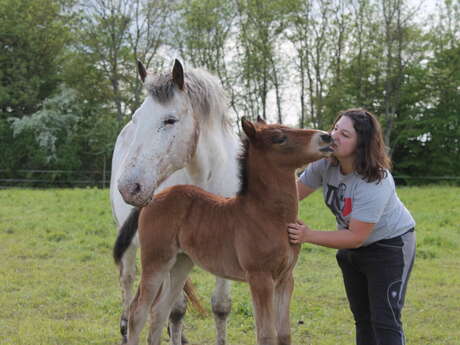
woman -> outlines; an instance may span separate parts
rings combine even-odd
[[[336,256],[343,275],[344,284],[352,313],[355,320],[357,345],[396,345],[405,344],[401,315],[407,283],[415,255],[415,221],[397,196],[393,177],[389,171],[391,163],[385,151],[381,128],[378,121],[372,114],[362,109],[351,109],[340,113],[334,123],[331,134],[334,140],[334,152],[332,158],[318,161],[309,165],[298,180],[298,191],[300,201],[311,194],[315,189],[322,187],[325,201],[337,219],[337,231],[316,231],[301,222],[288,225],[288,235],[291,243],[309,243],[339,249]]]

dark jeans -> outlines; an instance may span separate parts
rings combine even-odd
[[[415,255],[415,234],[413,230],[395,238],[379,241],[368,246],[355,249],[342,249],[337,252],[337,261],[342,271],[345,287],[351,310],[354,316],[356,328],[356,345],[404,345],[405,341],[401,319],[401,311],[403,307],[405,294],[408,280],[413,264]]]

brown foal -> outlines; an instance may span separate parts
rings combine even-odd
[[[162,328],[169,314],[172,303],[180,292],[194,264],[220,277],[249,283],[255,314],[257,333],[257,344],[262,345],[280,345],[291,344],[289,308],[293,285],[292,271],[297,260],[300,245],[290,245],[286,230],[287,224],[297,220],[298,202],[295,171],[306,164],[328,155],[332,139],[325,131],[294,129],[279,125],[269,125],[262,122],[253,123],[243,119],[242,127],[247,137],[241,160],[241,189],[235,198],[222,198],[191,185],[174,186],[155,196],[152,202],[141,210],[138,229],[141,252],[142,275],[137,294],[130,305],[128,327],[128,345],[138,344],[140,333],[145,323],[149,309],[153,309],[152,318],[153,330],[150,334],[149,344],[159,345]]]

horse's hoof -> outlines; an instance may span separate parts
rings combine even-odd
[[[183,333],[182,333],[181,337],[181,341],[182,345],[189,344],[189,342]]]
[[[128,325],[127,319],[123,318],[121,318],[120,325],[120,332],[123,337],[124,341],[126,339],[127,333],[127,323]]]

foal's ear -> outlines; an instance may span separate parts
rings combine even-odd
[[[144,81],[145,83],[146,75],[147,77],[147,72],[144,66],[141,61],[137,59],[137,66],[139,75],[143,83]]]
[[[182,65],[178,59],[175,59],[175,61],[172,73],[173,81],[180,90],[183,90],[184,88],[184,73]]]
[[[257,122],[261,124],[266,124],[266,121],[258,115],[257,118]]]
[[[253,123],[245,118],[247,117],[242,117],[241,120],[241,125],[243,130],[249,139],[253,139],[255,137],[256,133],[256,129]]]

